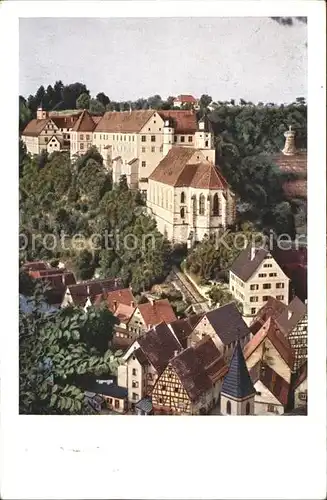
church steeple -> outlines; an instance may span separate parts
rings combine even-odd
[[[221,392],[221,413],[224,415],[254,415],[254,402],[255,390],[249,374],[243,354],[241,345],[238,339],[230,363],[228,372],[223,381]]]

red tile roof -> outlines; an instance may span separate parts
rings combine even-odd
[[[27,271],[32,271],[45,270],[49,268],[49,266],[43,261],[34,261],[32,262],[26,262],[22,265],[22,269],[26,270]]]
[[[22,136],[33,136],[38,137],[43,130],[46,125],[50,120],[50,118],[47,118],[43,119],[33,119],[29,122],[25,128],[22,133]]]
[[[70,115],[54,115],[50,114],[49,116],[59,129],[63,129],[65,128],[69,129],[72,128],[78,119],[82,112],[81,111],[77,113]]]
[[[72,128],[72,131],[77,132],[93,132],[96,126],[96,124],[89,112],[87,110],[83,110],[82,114],[79,117]]]
[[[137,307],[140,312],[142,317],[144,321],[147,326],[153,326],[157,325],[162,322],[169,323],[173,322],[177,319],[172,307],[167,299],[154,300],[156,301],[140,304]]]
[[[159,110],[158,113],[164,121],[169,120],[176,134],[194,134],[197,130],[197,122],[196,113],[191,110]]]
[[[288,383],[269,366],[260,360],[256,365],[254,365],[250,371],[250,376],[254,384],[260,380],[263,384],[276,398],[283,406],[287,406],[290,388],[290,384]]]
[[[135,310],[135,308],[130,305],[123,304],[119,304],[117,308],[114,312],[115,317],[117,317],[121,323],[123,323],[127,324],[133,314]]]
[[[133,310],[134,310],[136,303],[135,299],[130,288],[125,288],[123,289],[115,290],[107,292],[97,295],[94,301],[94,305],[101,304],[99,303],[106,302],[108,309],[113,312],[117,309],[118,305],[122,304],[128,306],[132,306]]]
[[[294,352],[288,340],[284,335],[281,330],[279,326],[274,319],[270,317],[253,337],[245,346],[244,351],[244,356],[246,360],[250,357],[257,348],[267,339],[269,339],[290,369],[293,370],[294,360]]]
[[[75,305],[84,306],[88,297],[90,297],[93,302],[97,296],[107,291],[121,288],[121,284],[118,279],[107,278],[109,279],[91,280],[85,281],[81,283],[74,284],[68,287],[66,293],[69,292],[71,296],[72,300]]]
[[[220,172],[218,168],[208,161],[203,160],[203,155],[194,148],[180,147],[173,147],[154,170],[149,179],[172,186],[179,187],[190,187],[206,189],[215,189],[225,190],[228,186],[226,181]],[[199,159],[197,164],[197,159],[197,152]]]
[[[176,99],[175,97],[175,101],[181,101],[183,103],[195,103],[198,101],[191,95],[179,95]]]
[[[261,328],[268,318],[273,317],[271,318],[277,319],[283,311],[287,310],[287,306],[282,302],[278,300],[273,297],[269,297],[265,305],[260,309],[250,325],[251,334],[255,334]]]
[[[156,111],[152,110],[133,110],[135,111],[113,112],[106,112],[99,122],[96,127],[95,132],[106,132],[110,133],[114,132],[129,133],[138,133],[144,126]]]

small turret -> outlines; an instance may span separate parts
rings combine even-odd
[[[289,130],[284,133],[284,135],[286,139],[284,148],[282,151],[284,155],[292,155],[296,154],[295,137],[295,132],[293,131],[291,126],[289,126]]]
[[[47,111],[43,110],[42,103],[41,103],[39,107],[37,109],[37,119],[39,120],[47,118]]]
[[[163,156],[165,157],[168,153],[171,148],[172,148],[173,144],[174,133],[175,131],[171,124],[169,120],[165,120],[164,125],[163,134],[164,132],[163,141]]]

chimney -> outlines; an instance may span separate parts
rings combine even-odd
[[[293,314],[293,312],[289,310],[287,314],[287,319],[290,320]]]
[[[113,300],[114,313],[117,309],[117,300]]]
[[[131,307],[135,308],[133,307],[135,307],[135,302],[133,301],[131,301]]]
[[[256,251],[256,249],[254,245],[253,245],[252,244],[251,249],[250,259],[252,262],[255,257]]]
[[[284,135],[286,139],[284,148],[281,152],[285,155],[293,155],[296,153],[295,140],[295,132],[293,131],[291,126],[289,126],[289,130],[284,133]]]

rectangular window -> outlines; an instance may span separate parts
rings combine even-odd
[[[142,147],[142,153],[145,153],[146,152],[146,148],[144,147]]]
[[[146,167],[146,162],[144,161],[142,161],[141,165],[142,167]]]
[[[252,315],[256,313],[256,308],[251,308],[251,313]]]
[[[137,371],[134,367],[132,370],[132,375],[136,376],[137,375]]]
[[[174,390],[175,393],[178,393],[179,392],[179,388],[177,387],[175,387]]]
[[[188,141],[189,143],[193,142],[193,137],[192,136],[188,136]]]
[[[251,296],[250,298],[250,302],[258,302],[258,297],[256,296]]]
[[[166,389],[166,385],[162,385],[161,388],[161,389],[165,391]]]
[[[100,140],[102,140],[102,134],[100,134]],[[83,136],[80,137],[83,138]]]
[[[264,264],[263,267],[266,268],[271,268],[272,266],[272,264]]]
[[[94,134],[93,138],[96,139],[96,134]]]
[[[151,152],[154,153],[155,151],[155,147],[151,147]]]
[[[138,381],[132,381],[132,387],[134,388],[138,388],[139,384]]]
[[[263,285],[263,289],[271,289],[271,284],[269,283],[264,283]]]
[[[120,407],[120,403],[119,400],[115,400],[114,406],[116,407],[114,408],[119,408]]]
[[[86,134],[86,141],[89,141],[90,139],[90,135],[88,134]]]
[[[177,136],[175,134],[174,138],[174,142],[177,142]]]
[[[155,142],[156,140],[156,139],[155,135],[152,135],[151,138],[151,142]]]
[[[280,300],[284,300],[284,296],[283,295],[279,295],[275,297],[277,298],[275,299]]]
[[[134,400],[138,400],[139,398],[138,394],[133,392],[132,395],[132,399]]]
[[[45,141],[46,144],[48,142],[48,138],[46,136]]]
[[[108,398],[108,403],[111,405],[113,401],[112,398]]]
[[[126,135],[124,135],[124,141],[126,141]]]
[[[80,140],[84,140],[84,136],[82,133],[80,136]],[[100,138],[101,140],[101,136],[100,134]]]
[[[277,277],[277,273],[269,273],[269,277]]]
[[[259,273],[259,275],[257,276],[262,277],[266,277],[267,276],[266,273]]]
[[[270,412],[274,412],[275,408],[275,406],[271,404],[268,404],[267,411]]]
[[[84,145],[82,142],[80,145],[80,149],[83,150],[84,149]]]
[[[259,285],[257,284],[252,284],[251,286],[250,284],[250,289],[253,290],[258,290],[259,289]]]
[[[284,283],[276,283],[276,288],[280,289],[278,288],[284,288]]]
[[[141,142],[146,142],[146,137],[147,136],[143,135],[141,137]]]
[[[268,302],[269,297],[270,296],[263,296],[262,300],[266,302],[267,300]]]
[[[181,136],[180,139],[181,142],[185,142],[185,136]]]

